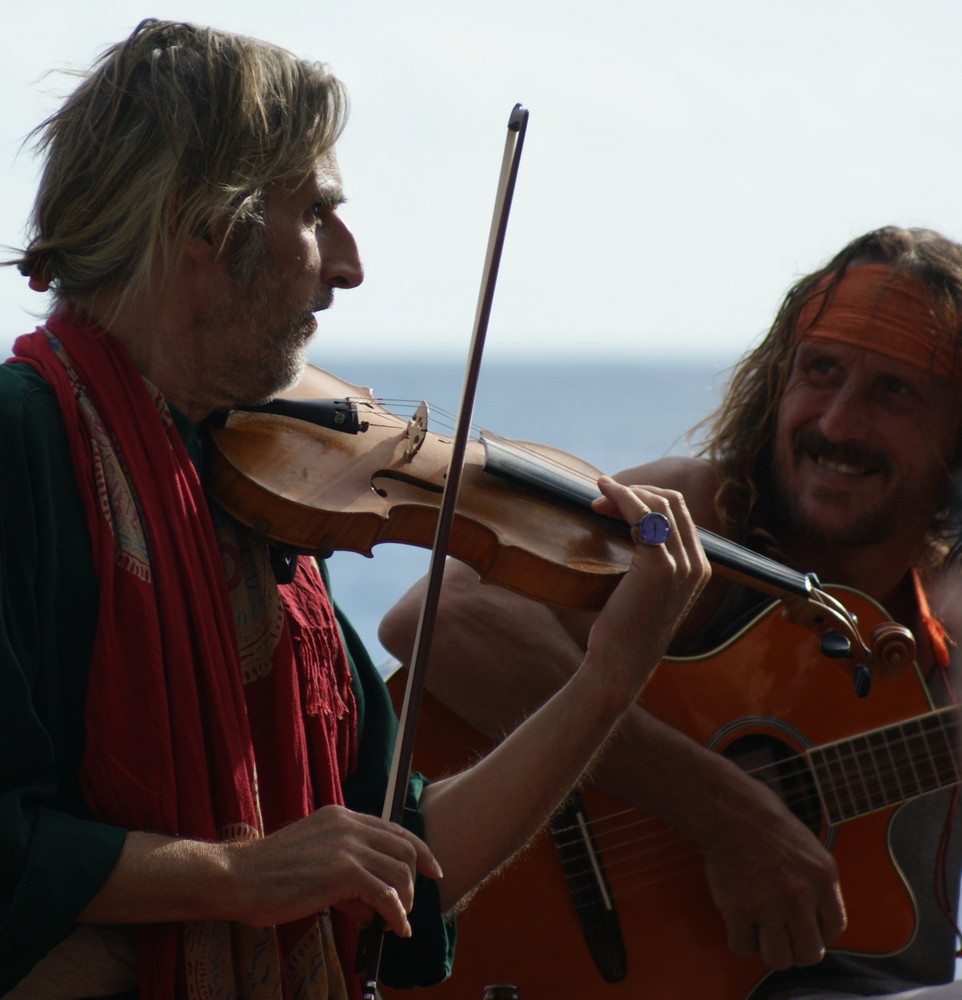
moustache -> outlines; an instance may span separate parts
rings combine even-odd
[[[310,308],[310,312],[313,313],[330,308],[333,303],[334,291],[332,286],[326,286],[312,302]]]
[[[892,464],[889,455],[853,442],[831,442],[814,429],[799,430],[794,437],[793,449],[796,456],[806,454],[838,464],[868,471],[877,471],[888,477],[892,470]]]

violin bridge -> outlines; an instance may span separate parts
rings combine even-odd
[[[425,401],[421,401],[408,421],[404,433],[404,438],[408,442],[405,451],[405,461],[411,461],[420,449],[424,441],[429,415],[428,407]]]

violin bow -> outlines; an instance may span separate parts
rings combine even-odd
[[[500,175],[475,319],[473,336],[469,350],[447,475],[440,506],[425,588],[399,721],[382,818],[399,824],[403,816],[416,732],[447,555],[467,443],[469,438],[480,367],[501,256],[527,123],[528,111],[516,103],[509,118]],[[362,993],[363,1000],[376,1000],[384,930],[383,918],[378,917],[360,933],[357,969],[364,974]]]

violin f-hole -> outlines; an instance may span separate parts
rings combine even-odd
[[[441,495],[444,488],[443,484],[436,484],[414,476],[407,475],[396,470],[388,469],[383,469],[371,477],[371,488],[376,495],[383,498],[388,498],[388,489],[377,486],[377,480],[382,479],[402,483],[435,495]]]

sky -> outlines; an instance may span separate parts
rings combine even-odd
[[[146,16],[193,21],[254,35],[329,64],[352,92],[352,117],[338,150],[348,201],[341,213],[357,235],[367,274],[363,287],[340,293],[317,334],[314,357],[465,356],[471,336],[509,111],[523,103],[530,117],[486,347],[489,356],[583,360],[673,358],[732,360],[763,332],[787,287],[863,232],[889,223],[930,227],[962,240],[962,65],[958,58],[962,5],[955,0],[673,0],[553,0],[343,0],[339,3],[248,0],[134,3],[125,0],[20,4],[0,36],[0,170],[6,195],[0,202],[0,245],[20,247],[39,168],[22,141],[76,81],[48,69],[83,68]],[[34,325],[46,303],[12,267],[0,269],[0,348]]]

